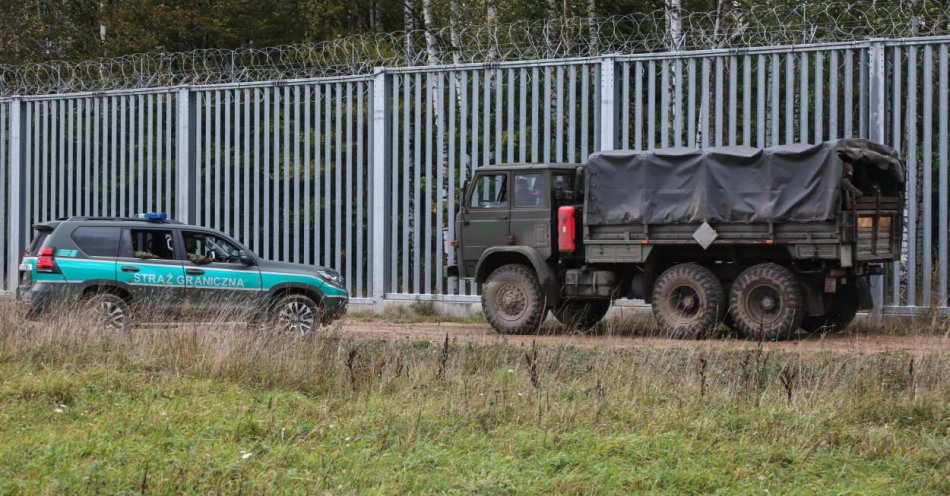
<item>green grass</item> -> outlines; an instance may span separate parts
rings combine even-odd
[[[432,343],[354,342],[337,337],[305,340],[261,337],[243,330],[208,327],[136,330],[125,336],[109,336],[66,326],[32,328],[0,323],[0,493],[360,493],[439,492],[493,494],[524,493],[800,493],[949,493],[950,417],[950,355],[783,354],[754,349],[715,353],[684,350],[594,350]]]

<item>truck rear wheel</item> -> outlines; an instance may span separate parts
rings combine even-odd
[[[483,288],[481,299],[484,313],[490,325],[500,334],[525,334],[537,332],[547,309],[543,291],[536,275],[532,269],[520,264],[508,264],[495,269],[489,276]]]
[[[716,277],[709,269],[694,263],[674,265],[661,274],[654,285],[652,296],[652,307],[654,315],[661,329],[670,337],[680,339],[693,339],[704,338],[713,333],[724,312],[725,302],[722,286]]]
[[[810,333],[819,332],[835,333],[845,329],[854,319],[858,311],[859,301],[856,286],[852,283],[839,288],[835,294],[825,294],[825,308],[827,312],[823,315],[806,317],[801,324],[802,329]]]
[[[741,273],[734,283],[730,292],[730,311],[737,329],[745,336],[760,340],[778,340],[790,338],[800,326],[804,317],[804,300],[801,288],[795,276],[788,268],[772,263],[754,265]]]
[[[554,309],[554,316],[571,331],[580,332],[587,331],[596,325],[606,314],[610,306],[610,302],[606,300],[568,300],[563,302]]]

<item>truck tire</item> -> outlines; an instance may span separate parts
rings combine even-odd
[[[810,333],[820,332],[833,333],[844,330],[854,319],[858,310],[859,302],[856,285],[852,283],[841,287],[834,295],[825,294],[825,308],[827,312],[823,315],[806,317],[801,324],[802,329]]]
[[[610,301],[604,300],[568,300],[561,302],[554,310],[554,317],[572,332],[584,332],[594,327],[606,314],[610,306]]]
[[[547,310],[545,297],[535,272],[522,264],[508,264],[495,269],[489,276],[482,290],[481,301],[486,318],[491,326],[500,334],[525,334],[537,332]]]
[[[804,300],[801,288],[796,277],[788,268],[772,263],[766,263],[753,266],[743,271],[733,284],[730,294],[730,311],[737,330],[745,336],[753,339],[774,341],[791,338],[804,319]]]
[[[654,285],[652,293],[652,308],[656,321],[668,337],[679,339],[702,339],[711,335],[724,314],[725,299],[722,287],[715,275],[708,268],[692,263],[674,265],[662,273]]]

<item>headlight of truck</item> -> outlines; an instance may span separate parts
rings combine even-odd
[[[317,272],[318,276],[330,283],[341,288],[343,288],[345,284],[345,280],[341,274],[335,271],[327,270],[322,270]]]

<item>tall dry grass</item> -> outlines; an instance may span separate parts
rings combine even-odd
[[[647,398],[690,403],[714,401],[755,406],[770,402],[802,409],[846,409],[859,404],[907,405],[924,402],[946,408],[950,392],[950,351],[937,349],[930,353],[793,353],[767,350],[753,343],[740,350],[676,349],[591,349],[458,343],[448,334],[438,342],[415,341],[356,340],[332,325],[304,338],[265,331],[237,321],[232,313],[213,315],[204,323],[146,325],[118,333],[97,329],[79,313],[65,311],[39,322],[25,322],[14,305],[0,305],[0,362],[32,367],[78,369],[102,367],[152,375],[220,379],[259,388],[278,388],[345,398],[376,394],[417,396],[421,390],[445,403],[444,408],[461,411],[483,402],[485,395],[520,398],[516,402],[531,405],[533,418],[554,420],[576,412],[642,401]]]

